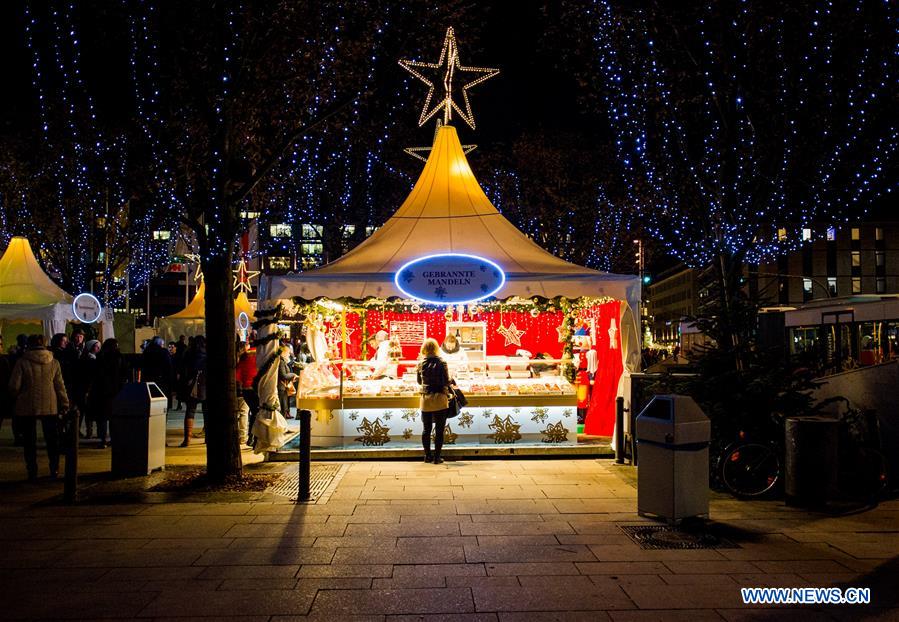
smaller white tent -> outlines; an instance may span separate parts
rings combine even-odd
[[[0,260],[0,323],[9,322],[41,322],[44,334],[48,336],[65,331],[66,323],[76,321],[72,305],[73,297],[53,282],[40,266],[27,239],[23,237],[13,237]],[[105,314],[101,320],[103,336],[107,338],[114,335],[111,314]]]
[[[168,342],[177,340],[180,335],[190,336],[205,335],[205,283],[201,283],[194,297],[186,308],[176,313],[160,319],[158,323],[158,334]],[[239,324],[239,317],[241,313],[246,313],[248,322],[255,322],[255,312],[245,292],[241,290],[234,301],[235,322]],[[235,330],[241,327],[236,326]]]

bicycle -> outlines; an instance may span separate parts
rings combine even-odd
[[[851,407],[847,398],[838,398],[845,403],[845,410],[839,415],[839,489],[844,497],[869,503],[877,503],[888,488],[886,461],[883,451],[878,419],[873,411],[865,411]],[[771,418],[775,425],[775,441],[753,441],[744,429],[738,433],[738,440],[726,447],[719,458],[717,470],[720,481],[730,493],[739,498],[758,498],[773,495],[779,490],[783,480],[785,451],[783,441],[784,417],[775,413]],[[829,400],[820,406],[835,400]]]

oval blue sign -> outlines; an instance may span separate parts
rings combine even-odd
[[[505,275],[502,269],[493,261],[473,255],[448,253],[425,256],[406,263],[395,274],[394,281],[398,289],[405,295],[424,302],[434,304],[467,303],[483,299],[493,295],[501,289],[505,282]]]

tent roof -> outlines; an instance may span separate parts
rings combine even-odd
[[[168,316],[163,320],[205,320],[205,282],[202,281],[194,297],[184,309],[174,314]],[[255,320],[254,311],[245,292],[241,291],[235,299],[235,317],[242,312],[246,312],[251,321]]]
[[[27,238],[21,237],[13,237],[0,260],[0,305],[14,304],[19,305],[53,305],[59,303],[71,304],[73,298],[51,280],[38,263]]]
[[[520,231],[493,206],[479,185],[468,163],[454,126],[443,126],[439,130],[424,169],[408,197],[393,216],[379,229],[354,249],[328,265],[303,273],[269,277],[264,297],[273,299],[299,297],[309,300],[319,297],[404,297],[393,284],[393,275],[402,265],[416,258],[439,252],[457,252],[481,256],[497,262],[506,271],[507,281],[497,297],[522,296],[607,296],[632,302],[639,301],[640,277],[599,272],[560,259],[543,249]]]

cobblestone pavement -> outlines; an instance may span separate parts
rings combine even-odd
[[[520,620],[899,620],[899,502],[890,501],[868,512],[837,518],[788,508],[779,502],[743,502],[714,494],[711,517],[740,548],[705,550],[644,550],[632,542],[618,527],[646,522],[635,514],[634,469],[596,460],[505,460],[448,462],[440,466],[408,462],[365,462],[348,464],[323,504],[297,505],[284,501],[59,505],[46,499],[62,490],[58,482],[21,483],[21,451],[0,439],[0,619],[72,619],[411,620],[515,621]],[[767,609],[742,605],[741,586],[871,586],[873,605]],[[202,449],[169,450],[171,462],[201,461]],[[87,456],[83,463],[96,470],[108,469],[108,458]]]

